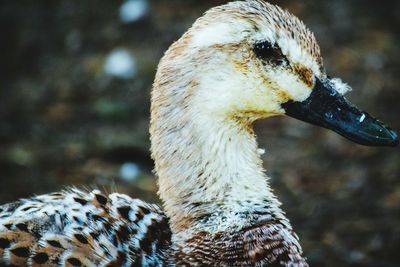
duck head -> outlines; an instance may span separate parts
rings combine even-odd
[[[351,104],[343,95],[352,88],[337,78],[330,78],[325,71],[319,47],[312,32],[296,17],[278,7],[259,0],[234,2],[212,9],[199,19],[172,49],[172,51],[185,49],[185,59],[179,62],[189,61],[193,67],[178,75],[190,75],[198,90],[193,93],[193,99],[202,110],[223,118],[246,123],[250,123],[257,119],[275,115],[287,115],[309,123],[330,129],[356,143],[372,146],[394,146],[398,144],[398,136],[395,132],[376,119]]]

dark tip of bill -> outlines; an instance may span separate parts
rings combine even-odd
[[[393,142],[392,140],[391,146],[394,147],[399,145],[399,137],[396,131],[392,130],[393,129],[388,129],[392,138]]]

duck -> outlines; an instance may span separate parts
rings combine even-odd
[[[269,184],[269,178],[263,169],[260,151],[252,125],[256,121],[274,116],[285,115],[331,130],[358,144],[370,146],[396,146],[399,142],[397,133],[367,113],[362,111],[348,101],[343,95],[352,88],[338,78],[332,78],[327,75],[315,36],[298,18],[277,6],[261,0],[248,0],[231,2],[212,8],[196,21],[188,31],[168,49],[159,64],[152,90],[150,130],[151,154],[154,161],[162,207],[119,193],[106,194],[98,190],[86,191],[75,188],[28,198],[0,206],[0,262],[7,265],[22,266],[268,266],[303,267],[308,266],[297,235]]]

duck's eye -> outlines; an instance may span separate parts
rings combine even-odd
[[[264,61],[274,65],[281,66],[285,66],[289,65],[289,62],[285,55],[283,54],[281,50],[277,45],[273,45],[269,42],[267,41],[263,41],[265,42],[260,42],[255,44],[254,49],[254,51],[257,57]]]

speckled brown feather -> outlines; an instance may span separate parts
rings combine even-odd
[[[171,233],[169,228],[167,219],[156,206],[115,193],[108,196],[97,191],[89,193],[73,189],[73,190],[25,199],[15,203],[0,206],[0,263],[20,266],[123,266],[160,265],[164,251],[169,246]]]
[[[245,228],[234,232],[219,232],[212,234],[205,232],[201,232],[197,233],[183,244],[178,246],[178,250],[175,252],[173,265],[182,266],[265,266],[306,267],[308,265],[302,255],[301,249],[297,241],[297,238],[294,232],[278,221],[268,221],[263,223]]]

